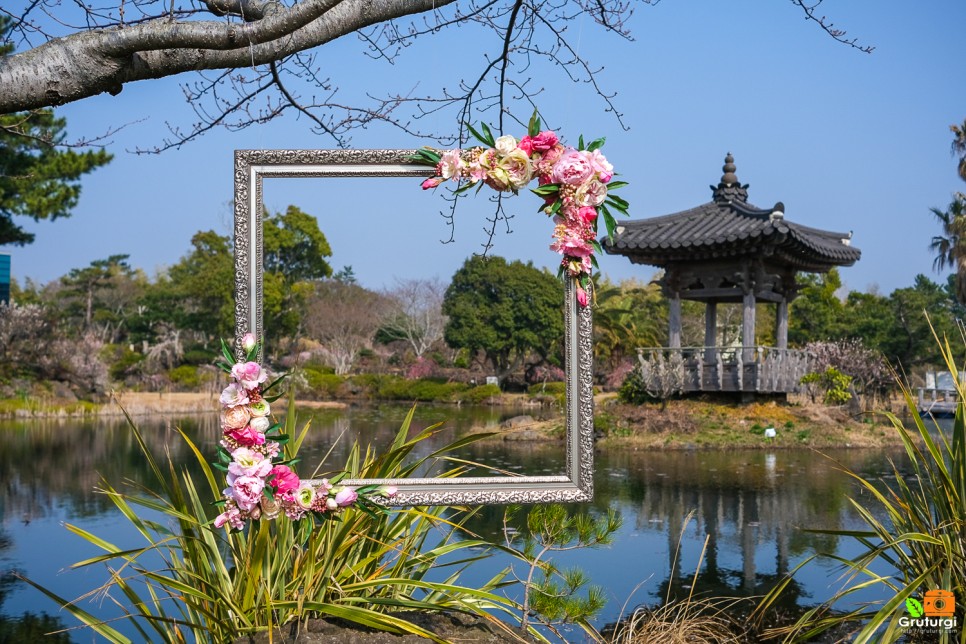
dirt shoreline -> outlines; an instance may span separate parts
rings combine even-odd
[[[596,396],[595,419],[596,448],[601,449],[653,450],[826,448],[837,447],[878,448],[900,444],[900,435],[880,416],[853,416],[843,407],[833,407],[801,401],[792,403],[758,402],[743,404],[695,399],[671,401],[664,410],[658,404],[630,405],[618,403],[613,393]],[[182,415],[216,413],[221,409],[215,392],[163,393],[123,392],[115,395],[110,402],[98,406],[60,401],[51,401],[34,409],[16,409],[0,414],[0,418],[26,418],[115,417],[126,413],[133,417],[152,415]],[[500,434],[487,440],[528,441],[563,440],[565,420],[562,413],[548,420],[508,423]],[[297,406],[303,409],[345,409],[353,401],[321,401],[299,400]],[[501,402],[518,408],[523,395],[506,395]]]

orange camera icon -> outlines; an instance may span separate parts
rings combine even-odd
[[[955,599],[954,595],[951,591],[938,589],[925,592],[923,599],[923,604],[924,614],[929,617],[953,617],[955,612]]]

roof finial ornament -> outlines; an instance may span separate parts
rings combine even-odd
[[[736,174],[736,167],[734,163],[734,159],[730,152],[728,152],[725,158],[725,164],[722,168],[724,174],[721,179],[721,183],[727,186],[738,184],[738,180]]]
[[[743,202],[747,201],[747,185],[742,185],[735,174],[736,168],[732,154],[728,152],[725,158],[725,162],[722,167],[723,175],[720,182],[717,186],[711,186],[715,201],[722,202],[740,201]]]

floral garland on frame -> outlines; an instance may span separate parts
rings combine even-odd
[[[555,228],[550,249],[563,255],[558,273],[559,277],[570,276],[576,280],[578,304],[587,307],[592,270],[598,267],[595,254],[602,251],[597,239],[599,218],[603,218],[609,240],[617,227],[611,210],[626,216],[629,205],[627,201],[613,194],[613,190],[628,185],[622,181],[613,181],[613,167],[600,151],[605,141],[602,137],[585,146],[581,135],[577,148],[564,146],[552,130],[541,131],[540,121],[535,112],[529,123],[527,135],[519,140],[508,135],[495,138],[486,123],[481,125],[482,133],[467,125],[469,131],[487,147],[441,151],[426,147],[420,149],[413,158],[415,162],[436,167],[435,175],[421,183],[424,190],[436,188],[447,180],[464,183],[453,192],[458,195],[476,185],[478,190],[486,185],[498,191],[516,193],[537,177],[539,186],[531,191],[545,201],[538,210],[553,218]]]
[[[221,393],[223,434],[218,449],[219,461],[212,465],[227,474],[227,486],[219,503],[224,509],[214,520],[214,526],[242,530],[248,520],[275,519],[283,514],[294,521],[308,516],[321,520],[334,518],[346,508],[355,506],[371,514],[386,510],[373,497],[391,498],[397,493],[394,486],[367,486],[356,488],[337,484],[344,474],[314,482],[300,479],[293,469],[294,459],[285,460],[283,447],[290,438],[281,432],[281,425],[270,420],[271,404],[279,397],[268,393],[285,379],[285,373],[268,384],[268,373],[255,359],[259,347],[252,333],[246,333],[241,342],[246,355],[246,360],[235,362],[227,344],[222,342],[223,360],[216,364],[231,376],[232,382]]]

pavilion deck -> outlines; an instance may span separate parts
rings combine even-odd
[[[685,393],[725,392],[775,394],[797,393],[802,389],[801,380],[808,372],[808,354],[804,351],[763,346],[747,347],[721,347],[639,348],[639,359],[646,387],[656,390],[674,390]]]

